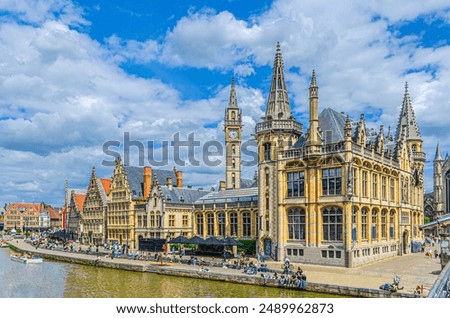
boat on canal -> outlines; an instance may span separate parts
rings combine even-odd
[[[14,261],[27,264],[38,264],[43,262],[43,259],[40,257],[31,257],[23,256],[11,255],[11,260]]]
[[[0,244],[0,248],[8,248],[9,244],[5,241],[1,241]]]

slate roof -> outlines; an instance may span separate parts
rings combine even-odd
[[[320,113],[319,118],[319,125],[324,135],[325,141],[328,143],[332,143],[344,140],[344,131],[346,119],[345,115],[334,110],[330,108],[326,108]]]
[[[129,184],[133,199],[142,198],[143,196],[143,167],[129,166],[124,166],[124,171],[126,175]],[[172,182],[176,185],[176,175],[173,170],[164,170],[152,169],[152,180],[158,180],[159,184],[162,185],[166,184],[166,179],[168,176],[172,177]]]
[[[192,204],[198,199],[208,194],[208,191],[199,190],[195,189],[182,188],[172,187],[171,191],[167,186],[161,186],[161,190],[166,201],[166,203],[176,203]]]
[[[75,201],[78,211],[82,211],[83,209],[84,202],[86,197],[86,194],[83,194],[75,193]]]
[[[325,143],[334,143],[344,140],[344,132],[346,121],[346,115],[338,112],[331,108],[326,108],[319,114],[319,126],[322,132],[322,137]],[[375,129],[371,128],[365,127],[366,133],[366,145],[372,144],[376,144],[379,134]],[[385,138],[384,150],[393,153],[395,153],[396,143]],[[306,136],[303,134],[291,148],[300,148],[304,146],[306,141]],[[357,130],[359,122],[357,121],[351,121],[350,125],[351,125],[353,140],[355,140],[358,131]]]
[[[239,202],[258,201],[258,187],[250,187],[252,188],[228,189],[220,191],[213,191],[200,198],[195,201],[196,204],[209,203],[234,202]]]
[[[257,180],[251,179],[241,179],[240,187],[244,189],[245,188],[249,188],[258,186],[257,185]]]
[[[110,179],[96,178],[97,186],[98,186],[103,203],[106,204],[107,200],[107,195],[108,195],[110,191],[111,181]]]

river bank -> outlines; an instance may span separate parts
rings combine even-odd
[[[198,266],[164,262],[163,264],[149,261],[133,260],[122,258],[113,259],[91,255],[43,249],[36,249],[22,240],[16,240],[9,242],[11,246],[22,252],[26,252],[52,260],[131,271],[152,273],[162,275],[167,275],[211,280],[263,286],[270,288],[293,288],[291,287],[279,286],[278,280],[271,279],[265,280],[259,275],[248,275],[239,270],[217,267],[211,267],[209,272],[200,271]],[[388,274],[392,262],[380,262],[376,267],[380,271],[368,273],[369,267],[356,269],[330,268],[315,266],[315,270],[311,266],[301,265],[308,277],[308,281],[305,290],[311,292],[331,294],[342,296],[376,298],[397,297],[416,297],[412,292],[413,288],[405,288],[402,292],[392,293],[377,289],[384,282],[390,282],[391,278],[387,280],[383,277]],[[404,259],[408,256],[404,256],[397,259],[397,266],[404,267],[401,263],[407,261],[411,261],[409,268],[418,264],[419,257]],[[416,275],[423,277],[429,274],[428,269],[436,267],[433,262],[425,262],[426,267],[427,273],[422,273],[415,271]],[[277,262],[268,262],[268,267],[275,271],[280,268]],[[424,287],[429,289],[437,276],[433,274]],[[417,281],[417,277],[408,277],[402,276],[402,280],[408,281]],[[348,284],[337,283],[344,281]]]

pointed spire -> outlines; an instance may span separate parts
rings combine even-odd
[[[316,78],[315,70],[313,70],[312,73],[312,75],[310,87],[317,87]]]
[[[393,137],[391,131],[391,126],[388,126],[388,132],[386,138],[387,140],[392,141],[393,141]]]
[[[434,161],[441,161],[443,160],[441,154],[440,146],[438,142],[437,144],[436,151]]]
[[[237,100],[236,96],[235,81],[234,76],[232,77],[230,93],[229,104],[228,108],[238,108]]]
[[[421,139],[421,137],[418,126],[416,121],[415,116],[410,97],[408,90],[408,84],[406,81],[405,86],[405,91],[401,110],[396,132],[396,136],[395,140],[397,141],[401,138],[404,132],[404,137],[408,140],[412,139],[413,140]]]
[[[279,41],[277,44],[275,58],[273,66],[273,71],[271,87],[270,91],[266,113],[266,119],[292,119],[292,115],[289,101],[287,89],[284,76],[284,68]]]

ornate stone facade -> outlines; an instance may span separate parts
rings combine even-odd
[[[423,168],[425,156],[422,150],[422,142],[406,86],[395,139],[389,132],[386,136],[382,126],[378,132],[366,128],[363,114],[358,122],[351,121],[349,117],[328,108],[318,114],[318,103],[319,97],[316,76],[313,70],[309,93],[309,130],[303,134],[301,124],[296,122],[291,112],[285,83],[282,58],[279,45],[277,46],[272,83],[265,117],[256,127],[259,157],[258,176],[259,215],[262,220],[258,243],[259,247],[266,255],[278,260],[288,257],[293,261],[351,267],[383,258],[411,252],[411,241],[422,239],[419,227],[423,222]]]
[[[97,245],[101,245],[105,243],[106,231],[106,226],[107,198],[109,194],[111,183],[111,179],[103,179],[96,177],[95,168],[93,168],[86,194],[85,200],[83,206],[83,221],[84,229],[83,234],[84,242],[88,242]]]

